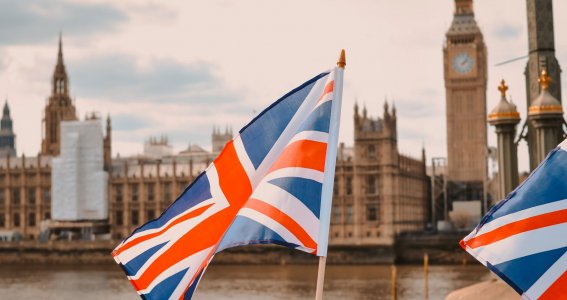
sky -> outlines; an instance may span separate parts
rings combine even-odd
[[[396,105],[398,116],[398,149],[402,153],[419,158],[424,145],[428,157],[446,157],[445,97],[442,50],[445,34],[451,23],[454,6],[453,0],[372,0],[282,1],[248,0],[173,1],[47,0],[12,1],[0,0],[0,97],[8,98],[16,133],[18,154],[36,155],[40,150],[42,113],[50,91],[50,81],[56,61],[58,35],[62,31],[65,62],[70,79],[70,92],[81,118],[94,110],[103,116],[110,115],[113,123],[112,152],[122,156],[142,153],[144,141],[151,136],[167,135],[175,150],[181,151],[191,143],[210,148],[212,126],[231,127],[236,132],[255,115],[288,91],[321,72],[333,67],[342,48],[347,51],[340,140],[348,146],[353,144],[353,108],[355,101],[366,107],[371,116],[382,116],[384,100]],[[502,77],[509,83],[509,93],[524,119],[526,115],[524,77],[525,59],[501,66],[494,64],[528,54],[525,0],[476,0],[474,6],[476,19],[484,35],[488,53],[487,110],[491,110],[500,98],[497,87]],[[557,59],[567,69],[567,18],[558,18],[558,12],[567,11],[567,2],[554,0],[555,45]],[[520,170],[528,170],[527,148],[523,142],[519,154]],[[489,128],[489,146],[497,144],[493,128]],[[567,91],[567,80],[563,74],[562,89]]]

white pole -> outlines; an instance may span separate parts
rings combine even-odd
[[[323,292],[325,269],[328,244],[329,230],[332,202],[334,180],[337,152],[339,129],[341,110],[343,83],[343,74],[346,63],[344,50],[343,48],[337,66],[334,70],[335,73],[331,114],[328,147],[326,156],[324,177],[323,179],[322,198],[320,213],[320,221],[317,254],[320,258],[319,263],[317,284],[316,293],[316,300],[321,300]]]

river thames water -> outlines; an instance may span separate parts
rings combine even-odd
[[[74,267],[70,266],[60,266],[0,265],[0,299],[47,299],[51,300],[130,299],[139,299],[121,269],[114,265]],[[248,265],[213,265],[208,268],[193,299],[229,299],[233,300],[296,299],[314,299],[317,265],[256,266]],[[332,266],[327,266],[324,299],[391,299],[391,268],[387,266]],[[489,272],[482,266],[476,264],[467,266],[429,266],[429,299],[443,299],[450,291],[490,278]],[[424,281],[423,268],[419,266],[398,266],[398,299],[424,299]]]

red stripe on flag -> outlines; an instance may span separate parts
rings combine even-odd
[[[323,92],[321,96],[318,100],[317,103],[318,103],[328,94],[333,92],[334,88],[334,81],[330,81],[325,87]]]
[[[133,280],[132,283],[138,290],[145,290],[158,275],[185,258],[210,247],[217,245],[224,234],[234,219],[237,213],[251,195],[252,189],[250,182],[238,158],[232,140],[225,147],[219,156],[214,162],[219,178],[219,184],[225,196],[230,204],[230,206],[205,219],[191,230],[185,234],[151,264],[141,276],[138,280]],[[213,254],[208,253],[208,259]],[[202,266],[206,266],[206,262]],[[211,251],[214,252],[215,248]]]
[[[246,204],[245,207],[255,210],[271,218],[280,224],[288,230],[306,247],[312,249],[317,249],[317,244],[301,226],[292,218],[284,212],[273,206],[263,201],[251,198]]]
[[[473,249],[479,247],[494,243],[520,233],[555,225],[567,222],[567,209],[561,210],[543,214],[514,222],[508,224],[494,230],[473,238],[467,241],[466,245]]]
[[[248,176],[239,159],[232,140],[225,147],[219,157],[214,162],[216,168],[219,175],[219,184],[225,196],[230,204],[230,209],[236,214],[250,196],[252,192],[252,187]]]
[[[325,159],[327,147],[326,143],[309,140],[299,140],[287,146],[281,155],[272,167],[271,166],[270,172],[287,167],[297,167],[317,170],[323,172],[325,165]]]
[[[172,227],[180,223],[200,215],[214,204],[210,204],[197,209],[177,219],[164,228],[154,233],[141,236],[130,241],[129,241],[117,250],[113,251],[112,256],[116,256],[138,244],[145,241],[155,237],[163,233]]]
[[[539,299],[542,300],[567,300],[567,295],[566,291],[567,283],[567,272],[564,272],[547,290],[543,293]]]

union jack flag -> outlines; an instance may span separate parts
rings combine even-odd
[[[215,254],[227,248],[252,244],[276,244],[319,255],[325,255],[328,232],[329,203],[322,205],[322,198],[331,202],[330,197],[322,197],[322,193],[331,195],[337,143],[338,121],[336,117],[340,112],[340,92],[342,87],[335,87],[336,74],[342,70],[335,69],[318,75],[282,97],[266,109],[245,126],[233,140],[228,142],[216,160],[186,188],[177,199],[160,217],[145,224],[137,229],[117,247],[112,254],[116,261],[125,271],[129,280],[143,299],[190,299],[202,275]],[[327,160],[328,152],[334,153],[335,157]]]
[[[554,149],[526,180],[502,201],[491,209],[474,231],[461,241],[462,247],[507,283],[525,299],[567,299],[567,186],[566,182],[567,170],[567,140]]]

